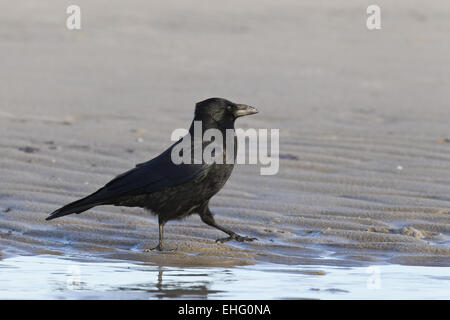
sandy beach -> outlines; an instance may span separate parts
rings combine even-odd
[[[270,262],[285,265],[363,266],[370,264],[392,264],[426,266],[450,266],[450,25],[450,2],[446,1],[376,1],[382,9],[382,30],[370,31],[366,28],[366,3],[357,1],[233,1],[212,5],[210,1],[76,1],[82,11],[82,30],[68,30],[65,24],[68,1],[49,0],[29,3],[0,2],[0,257],[43,254],[78,256],[96,260],[118,259],[168,266],[201,266],[222,267]],[[157,218],[141,209],[106,206],[47,222],[43,219],[55,209],[97,190],[116,175],[156,156],[171,145],[170,136],[174,129],[189,127],[196,102],[215,96],[258,107],[260,114],[237,120],[237,128],[280,129],[280,167],[277,175],[260,176],[260,165],[237,165],[227,185],[209,202],[218,222],[241,234],[259,238],[254,243],[215,243],[224,234],[202,223],[198,216],[168,223],[165,229],[167,245],[178,250],[169,253],[143,252],[157,244],[158,230]]]

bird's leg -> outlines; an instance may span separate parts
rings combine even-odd
[[[153,248],[149,249],[146,249],[145,252],[158,251],[163,251],[163,244],[162,246],[163,238],[163,231],[164,223],[159,222],[159,241],[157,246]]]
[[[230,237],[216,239],[216,242],[220,242],[223,243],[231,240],[235,240],[239,242],[258,240],[255,238],[245,236],[241,236],[230,230],[217,224],[211,212],[208,207],[207,205],[203,211],[201,211],[200,216],[203,222],[228,234],[229,236]]]
[[[175,251],[175,249],[167,249],[163,248],[163,228],[166,222],[166,221],[159,219],[159,241],[157,246],[153,248],[149,249],[146,249],[145,252],[156,251]]]

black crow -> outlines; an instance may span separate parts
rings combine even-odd
[[[185,161],[177,164],[173,162],[172,152],[184,140],[181,139],[160,155],[116,177],[99,190],[84,198],[66,205],[50,214],[45,220],[50,220],[74,213],[78,214],[99,205],[109,205],[133,207],[143,207],[158,216],[159,226],[159,243],[153,250],[163,250],[163,227],[168,220],[180,219],[195,213],[199,214],[203,222],[228,234],[228,237],[216,240],[220,242],[235,240],[242,242],[255,240],[255,238],[241,236],[230,230],[217,224],[209,208],[209,201],[224,185],[230,176],[235,163],[226,159],[232,151],[232,160],[236,159],[237,141],[234,129],[234,123],[237,117],[258,113],[257,109],[243,104],[236,104],[221,98],[211,98],[196,104],[194,119],[186,137],[190,137],[190,143],[191,150],[181,150],[180,157],[185,152],[191,152],[190,161]],[[206,130],[211,129],[221,133],[223,138],[222,144],[222,149],[215,149],[210,154],[223,156],[224,161],[206,162],[203,158],[195,162],[194,155],[199,146],[194,139],[197,133],[193,131],[201,123],[200,138]],[[212,141],[205,141],[201,140],[200,145],[201,153]],[[232,133],[232,139],[227,139],[226,135]]]

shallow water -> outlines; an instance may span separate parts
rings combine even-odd
[[[298,266],[266,264],[228,268],[188,268],[166,267],[119,262],[92,262],[72,260],[48,255],[38,256],[17,256],[0,261],[0,299],[7,299],[206,299],[297,299],[301,298],[326,299],[450,299],[450,268],[391,265],[381,265],[366,267]]]

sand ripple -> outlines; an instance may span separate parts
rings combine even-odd
[[[5,118],[0,118],[3,127],[9,127],[8,133],[0,145],[1,158],[0,205],[0,247],[5,254],[28,253],[74,254],[143,261],[165,264],[204,265],[231,265],[267,261],[288,264],[330,263],[344,265],[384,262],[436,265],[449,264],[450,250],[449,246],[450,224],[448,169],[448,147],[425,141],[412,151],[410,144],[397,141],[395,147],[382,145],[381,139],[353,140],[336,138],[332,140],[303,137],[296,143],[281,136],[281,149],[287,156],[282,156],[280,172],[274,176],[259,176],[257,166],[238,165],[228,185],[212,200],[212,207],[221,223],[238,232],[258,238],[258,242],[246,244],[217,244],[213,241],[222,235],[217,231],[205,225],[195,216],[179,222],[170,222],[167,226],[167,246],[178,248],[175,254],[144,253],[145,249],[154,245],[157,238],[157,220],[142,210],[133,208],[99,207],[79,215],[68,216],[50,223],[43,221],[47,214],[62,205],[95,190],[116,174],[156,154],[164,148],[164,138],[156,132],[149,132],[142,143],[135,143],[135,134],[132,130],[110,144],[107,138],[104,143],[73,134],[79,130],[74,124],[63,129],[57,140],[34,122],[26,124],[27,135],[23,136],[22,126]],[[156,147],[148,148],[144,141],[151,138],[162,142]],[[80,127],[94,125],[85,121]],[[56,122],[45,126],[61,126]],[[125,152],[127,148],[133,148],[133,153]]]
[[[232,265],[267,261],[286,264],[315,264],[348,265],[387,263],[450,266],[450,118],[448,26],[449,1],[420,2],[421,19],[412,13],[410,0],[390,2],[386,28],[370,33],[363,24],[365,9],[358,2],[334,1],[326,6],[316,1],[259,1],[257,7],[250,1],[231,1],[212,7],[190,0],[169,4],[149,1],[129,6],[124,1],[80,2],[88,20],[81,30],[72,32],[64,27],[64,9],[56,0],[48,0],[19,5],[4,0],[0,5],[0,51],[2,55],[0,101],[0,256],[42,253],[125,259],[177,265]],[[217,244],[213,241],[224,235],[203,224],[197,216],[167,224],[167,245],[178,250],[174,253],[143,253],[157,241],[157,220],[139,209],[102,207],[46,223],[43,219],[56,208],[92,192],[118,174],[159,154],[171,144],[169,137],[173,130],[190,125],[195,102],[215,95],[258,107],[260,114],[237,122],[238,128],[280,128],[280,172],[275,176],[260,176],[258,166],[239,165],[223,190],[210,202],[219,222],[242,234],[258,238],[257,242]]]

